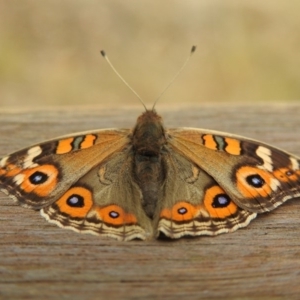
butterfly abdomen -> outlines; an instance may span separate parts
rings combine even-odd
[[[154,111],[147,111],[139,117],[133,132],[132,141],[134,156],[133,167],[135,178],[142,191],[143,199],[142,205],[147,215],[151,218],[153,218],[154,212],[157,205],[159,188],[161,187],[165,177],[165,173],[162,161],[161,153],[162,147],[166,144],[165,134],[161,119]]]

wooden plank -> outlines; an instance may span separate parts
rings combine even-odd
[[[229,299],[240,298],[297,299],[300,294],[300,202],[294,199],[270,213],[261,215],[246,228],[231,234],[174,241],[122,242],[72,232],[48,223],[34,211],[17,206],[2,193],[0,199],[0,299],[7,299],[152,299],[185,299],[216,298]],[[245,105],[205,105],[194,107],[159,107],[159,112],[163,115],[167,127],[187,126],[207,128],[231,132],[268,142],[300,156],[300,105],[270,105],[257,106]],[[0,157],[19,148],[64,134],[84,130],[107,127],[132,127],[138,114],[142,111],[141,107],[129,107],[110,110],[102,107],[72,107],[64,108],[24,110],[20,109],[2,110],[0,114]]]

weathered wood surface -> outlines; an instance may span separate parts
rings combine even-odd
[[[270,213],[261,215],[246,228],[231,234],[174,241],[122,242],[77,233],[57,227],[46,222],[37,212],[17,206],[3,194],[0,195],[0,299],[194,299],[235,298],[300,299],[300,200],[296,199],[292,200]],[[164,118],[167,127],[187,126],[208,128],[232,132],[268,142],[300,156],[300,105],[270,105],[257,106],[225,105],[220,106],[210,105],[195,107],[159,107],[159,111]],[[8,153],[37,142],[71,132],[106,127],[132,127],[138,114],[142,111],[141,107],[128,107],[123,109],[81,108],[72,107],[67,109],[23,110],[1,110],[0,115],[0,157]]]

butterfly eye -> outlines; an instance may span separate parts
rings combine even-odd
[[[110,211],[109,214],[110,217],[114,219],[118,218],[120,215],[118,212],[114,211]]]
[[[254,174],[254,175],[247,176],[246,179],[247,183],[252,186],[256,188],[261,188],[265,183],[264,179],[259,175],[258,174]]]
[[[213,198],[212,207],[217,208],[221,208],[225,207],[229,205],[231,200],[230,199],[228,195],[224,194],[219,194],[217,195]]]
[[[43,183],[47,181],[49,177],[48,175],[42,172],[38,171],[34,172],[32,175],[28,176],[30,177],[28,178],[31,184],[38,185]]]
[[[66,202],[70,207],[84,207],[84,198],[81,196],[77,194],[73,194],[69,197],[68,198]]]

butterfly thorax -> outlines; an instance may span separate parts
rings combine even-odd
[[[142,191],[143,197],[143,207],[147,215],[151,218],[153,217],[155,209],[157,205],[159,188],[161,187],[165,177],[164,165],[162,159],[161,151],[166,142],[165,133],[161,117],[154,111],[147,111],[138,118],[137,123],[133,131],[132,140],[134,155],[134,166],[133,168],[136,180]]]

